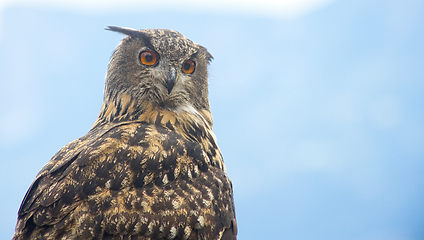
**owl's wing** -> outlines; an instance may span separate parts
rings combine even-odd
[[[236,228],[232,188],[230,181],[223,170],[213,165],[199,143],[187,140],[180,135],[166,128],[139,123],[137,124],[125,124],[94,131],[64,147],[52,159],[40,172],[26,195],[19,211],[19,217],[14,238],[21,239],[26,237],[43,236],[47,238],[99,238],[109,236],[140,236],[140,239],[148,238],[187,239],[217,239],[221,237],[235,240]]]
[[[237,226],[235,211],[235,207],[233,193],[233,189],[231,181],[230,180],[231,190],[231,197],[230,197],[232,202],[231,205],[231,213],[229,217],[231,219],[230,221],[230,225],[225,226],[225,229],[223,235],[221,239],[224,240],[236,240],[238,231]]]
[[[69,202],[69,196],[73,194],[71,191],[63,192],[66,188],[69,180],[64,178],[72,170],[74,161],[83,158],[83,150],[86,154],[94,142],[109,130],[113,128],[111,125],[103,128],[94,129],[84,136],[72,142],[60,149],[44,167],[40,170],[31,186],[29,188],[20,206],[18,213],[18,221],[15,232],[14,238],[25,238],[25,233],[29,233],[37,226],[48,226],[54,224],[63,219],[75,206],[67,206],[67,208],[63,208],[65,202]]]
[[[69,171],[68,167],[78,158],[81,158],[80,154],[84,150],[86,154],[90,150],[90,146],[95,142],[103,135],[115,127],[126,123],[120,123],[122,124],[107,125],[91,130],[84,136],[68,144],[58,151],[51,159],[38,173],[34,181],[28,190],[21,204],[18,214],[20,216],[25,215],[33,209],[39,206],[39,204],[35,204],[35,200],[48,188],[60,181]],[[64,171],[68,169],[67,173]]]

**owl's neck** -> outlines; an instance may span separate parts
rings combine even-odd
[[[201,144],[206,152],[210,156],[212,163],[220,168],[225,170],[225,168],[220,151],[216,143],[216,138],[212,130],[212,116],[208,110],[197,110],[193,108],[186,109],[185,106],[175,111],[169,110],[148,102],[137,103],[136,101],[132,101],[130,95],[122,95],[119,100],[104,102],[101,112],[91,131],[95,131],[104,132],[124,124],[143,123],[151,124],[157,126],[163,127],[176,132],[191,141],[197,142]]]
[[[109,123],[130,122],[132,121],[143,122],[167,127],[172,126],[177,126],[182,123],[199,126],[212,132],[212,117],[210,112],[205,109],[198,110],[190,105],[184,105],[178,106],[171,110],[162,107],[147,101],[138,102],[133,99],[130,94],[125,94],[120,94],[112,100],[110,99],[105,99],[101,110],[97,120],[93,126],[93,128],[97,126]]]

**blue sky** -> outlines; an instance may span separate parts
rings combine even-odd
[[[424,238],[424,35],[424,2],[417,0],[366,0],[303,1],[298,5],[279,5],[274,1],[251,2],[251,6],[238,8],[238,1],[220,1],[215,6],[209,1],[204,5],[186,0],[184,4],[195,4],[189,8],[179,7],[161,9],[161,5],[143,6],[124,1],[128,6],[114,10],[115,5],[110,4],[99,10],[93,5],[81,3],[74,5],[43,2],[39,4],[22,1],[17,4],[0,4],[0,142],[0,191],[3,195],[0,199],[0,240],[12,237],[18,209],[24,195],[39,170],[62,146],[86,133],[95,121],[102,103],[105,73],[110,55],[123,36],[103,30],[108,25],[142,28],[169,28],[179,31],[192,40],[208,48],[214,57],[210,67],[210,99],[214,122],[214,127],[229,175],[233,182],[240,239],[285,239],[412,240]]]

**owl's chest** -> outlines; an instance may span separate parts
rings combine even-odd
[[[86,203],[77,208],[78,211],[90,211],[90,219],[97,218],[102,220],[98,223],[103,225],[109,234],[128,234],[132,232],[143,235],[158,234],[165,236],[173,236],[173,234],[194,234],[194,229],[204,229],[212,234],[213,224],[222,214],[215,209],[220,209],[231,204],[231,198],[227,195],[230,191],[230,183],[223,170],[217,166],[213,166],[202,144],[186,139],[176,132],[149,125],[141,125],[130,131],[111,133],[104,141],[108,146],[97,150],[93,149],[93,161],[85,166],[87,175],[82,187],[82,191],[92,189],[86,192],[88,196]]]

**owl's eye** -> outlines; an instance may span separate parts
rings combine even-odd
[[[145,52],[141,52],[140,56],[140,60],[142,64],[149,66],[151,66],[157,63],[158,59],[158,55],[153,51],[143,51]]]
[[[192,74],[194,72],[195,68],[195,62],[191,60],[188,60],[184,61],[184,62],[182,66],[182,71],[187,74]]]

